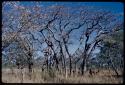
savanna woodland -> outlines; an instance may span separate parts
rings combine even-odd
[[[123,46],[123,30],[124,32],[123,25],[124,21],[123,20],[123,3],[110,3],[100,2],[101,3],[93,2],[72,2],[17,2],[7,1],[2,3],[2,82],[5,83],[123,83],[123,69],[124,65]],[[117,7],[118,9],[109,10],[114,7]],[[122,11],[116,11],[120,9]],[[111,6],[106,6],[106,4]],[[112,5],[116,4],[116,6]]]

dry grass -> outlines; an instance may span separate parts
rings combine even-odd
[[[112,71],[109,72],[108,70],[101,70],[100,72],[93,76],[90,76],[88,72],[86,72],[84,76],[81,76],[73,75],[69,77],[68,75],[67,79],[65,76],[63,76],[57,72],[55,71],[50,71],[50,73],[49,73],[46,71],[42,72],[41,69],[33,69],[33,71],[31,75],[31,80],[30,77],[27,75],[29,75],[28,73],[28,69],[23,69],[22,71],[17,69],[12,69],[14,70],[8,69],[2,69],[2,81],[5,83],[121,83],[123,82],[123,78],[121,77],[115,77],[115,73]]]

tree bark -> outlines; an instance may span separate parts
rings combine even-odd
[[[64,67],[65,76],[66,74],[66,69],[65,58],[63,52],[63,50],[61,49],[63,49],[60,42],[59,41],[60,51],[62,59],[62,70]]]
[[[86,59],[83,59],[81,66],[81,73],[83,76],[86,70]]]
[[[72,64],[71,57],[69,53],[68,48],[66,44],[64,44],[65,46],[66,51],[69,57],[69,68],[70,72],[69,75],[71,75],[72,69]]]
[[[117,70],[112,62],[112,60],[109,61],[111,61],[111,65],[117,76],[118,78],[119,74],[117,71]]]

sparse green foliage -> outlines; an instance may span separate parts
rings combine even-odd
[[[101,52],[99,54],[98,58],[100,59],[99,63],[102,63],[102,66],[105,67],[104,65],[106,65],[111,68],[115,70],[117,74],[117,70],[122,70],[123,72],[123,61],[124,63],[123,58],[123,31],[118,31],[120,32],[116,32],[109,36],[107,36],[106,40],[105,38],[103,44],[104,44],[102,48],[101,46]]]

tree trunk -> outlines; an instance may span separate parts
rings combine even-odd
[[[85,65],[84,58],[81,65],[81,74],[84,75],[84,67]]]
[[[53,50],[54,55],[53,56],[54,61],[55,59],[56,64],[56,68],[59,72],[59,65],[58,67],[59,62],[57,58],[57,56],[56,52],[55,52],[53,47],[50,48]]]
[[[112,61],[112,57],[110,57],[110,59],[111,65],[117,76],[118,78],[119,73],[118,73],[116,68],[115,67]],[[108,56],[110,56],[110,49],[108,52]]]
[[[62,70],[64,67],[64,73],[66,76],[66,69],[65,58],[63,53],[63,49],[60,42],[59,41],[60,51],[60,52],[62,56]]]
[[[66,75],[65,76],[67,80],[67,67],[66,69]]]
[[[31,79],[32,67],[33,64],[32,59],[32,54],[31,53],[27,54],[29,55],[28,59],[28,63],[29,75],[30,81]]]
[[[64,44],[65,46],[66,51],[69,57],[69,68],[70,72],[69,75],[71,75],[72,69],[72,64],[71,57],[69,53],[68,48],[66,44]]]
[[[47,72],[49,69],[48,62],[48,58],[47,56],[46,62],[47,68]]]
[[[31,59],[29,59],[28,67],[29,71],[30,74],[32,72],[32,68],[33,62],[32,64]]]
[[[75,62],[74,71],[76,77],[76,75],[77,67]]]
[[[59,72],[59,65],[58,67],[59,62],[56,56],[56,54],[55,52],[53,57],[56,63],[56,68]]]
[[[71,56],[70,58],[70,62],[69,66],[70,70],[69,68],[70,72],[69,76],[70,74],[71,76],[72,71],[72,67]]]
[[[117,76],[118,78],[119,74],[117,71],[117,70],[112,62],[112,60],[109,61],[111,61],[111,65]]]
[[[83,76],[86,70],[87,70],[86,63],[86,59],[84,58],[81,65],[81,73]]]
[[[29,75],[30,81],[31,79],[32,67],[30,62],[28,65],[29,73]]]
[[[23,73],[22,68],[20,74],[21,78],[21,82],[19,83],[23,83]]]

